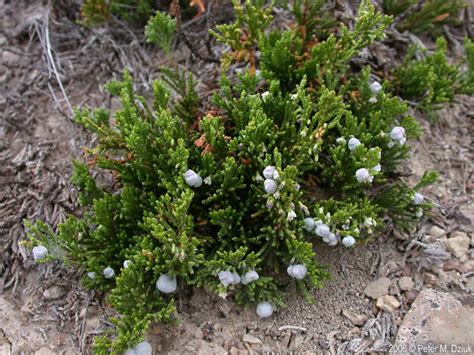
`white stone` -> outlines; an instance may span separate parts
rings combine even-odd
[[[134,349],[128,348],[130,349],[127,349],[124,353],[124,355],[136,355],[136,353]]]
[[[368,102],[371,103],[377,103],[378,101],[376,97],[374,96],[373,96],[369,98]]]
[[[371,169],[376,172],[380,172],[381,170],[381,165],[379,164],[375,166]]]
[[[96,273],[94,272],[88,272],[87,274],[88,278],[93,279],[97,278],[96,277]]]
[[[161,274],[156,283],[156,286],[159,291],[163,293],[172,293],[176,291],[177,287],[177,281],[175,276],[171,276],[166,274]]]
[[[271,316],[273,312],[273,307],[269,302],[265,301],[266,302],[262,302],[257,305],[256,310],[257,315],[262,318],[266,318]]]
[[[125,269],[128,268],[131,262],[130,260],[126,260],[123,262],[123,266]]]

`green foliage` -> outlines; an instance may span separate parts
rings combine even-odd
[[[210,32],[217,40],[230,46],[233,50],[225,54],[221,59],[223,68],[227,68],[234,61],[240,61],[249,62],[251,66],[251,72],[254,73],[255,69],[255,48],[259,39],[261,38],[265,30],[271,22],[271,14],[272,6],[265,7],[265,0],[245,0],[245,7],[241,5],[239,0],[232,0],[235,12],[236,20],[231,24],[218,25],[216,30],[210,30]]]
[[[91,26],[105,22],[109,20],[110,16],[110,10],[108,5],[105,0],[85,0],[81,7],[81,16],[84,22],[87,26]]]
[[[464,42],[465,58],[466,70],[462,75],[461,73],[460,85],[458,93],[470,95],[474,94],[474,43],[470,38],[466,38]]]
[[[157,11],[154,17],[150,18],[145,28],[145,35],[148,42],[153,43],[157,45],[161,48],[167,53],[169,53],[171,48],[172,40],[174,34],[176,30],[176,20],[173,19],[168,15],[161,12]]]
[[[407,11],[408,15],[401,22],[397,24],[397,28],[401,31],[411,31],[417,33],[439,34],[440,30],[443,25],[454,25],[459,24],[458,15],[460,11],[467,6],[464,0],[424,0],[422,6],[418,8],[419,0],[383,0],[383,9],[386,14],[395,15],[399,15]],[[411,11],[414,7],[415,11]]]
[[[419,1],[417,0],[383,0],[382,5],[384,13],[396,16],[401,14],[407,10],[409,8],[414,5]]]
[[[158,290],[155,283],[164,275],[177,280],[178,291],[190,286],[205,287],[223,297],[232,297],[242,304],[268,301],[275,307],[284,307],[284,297],[280,286],[290,281],[281,277],[290,265],[302,264],[308,273],[293,281],[309,300],[309,289],[322,286],[328,272],[317,261],[318,243],[345,244],[353,238],[359,242],[374,235],[388,216],[398,228],[409,229],[431,205],[414,201],[415,191],[434,181],[434,174],[427,174],[414,189],[399,179],[396,169],[410,152],[404,140],[419,135],[419,126],[407,113],[408,105],[388,91],[389,82],[382,83],[381,91],[374,93],[369,84],[373,81],[370,70],[352,71],[348,61],[366,46],[383,37],[391,18],[378,14],[369,0],[362,2],[353,30],[344,27],[316,44],[302,27],[318,32],[317,25],[300,16],[300,25],[285,31],[264,31],[270,23],[270,10],[257,0],[247,1],[244,8],[235,2],[237,16],[234,24],[220,26],[214,35],[232,48],[223,58],[224,67],[234,60],[243,59],[250,65],[242,75],[224,73],[218,89],[210,100],[203,100],[196,94],[193,77],[164,68],[162,78],[153,83],[153,99],[149,102],[133,88],[133,79],[127,71],[121,80],[109,82],[106,89],[121,100],[121,108],[112,114],[102,109],[76,111],[75,121],[97,134],[97,144],[87,151],[88,164],[75,162],[73,180],[79,191],[79,199],[84,209],[81,217],[70,216],[54,233],[44,222],[28,223],[29,246],[42,244],[52,250],[48,258],[64,257],[87,272],[82,281],[85,286],[110,292],[109,301],[121,315],[113,320],[115,331],[96,340],[96,353],[119,353],[140,341],[151,321],[174,322],[173,297]],[[307,225],[309,217],[318,226],[326,225],[329,232],[323,235]],[[249,271],[260,276],[250,282],[237,282],[235,276],[245,277]],[[322,2],[298,1],[301,6],[307,3],[320,10]],[[233,274],[231,283],[223,281],[222,274]],[[108,268],[114,269],[115,277],[106,277]],[[251,55],[261,51],[260,60]]]
[[[81,7],[81,13],[84,23],[89,26],[98,25],[108,21],[112,15],[116,15],[127,21],[135,22],[143,25],[153,13],[154,8],[156,5],[156,1],[152,0],[84,0]]]
[[[474,85],[472,81],[474,71],[473,60],[473,45],[471,41],[466,38],[465,46],[467,66],[467,70],[461,70],[459,65],[454,65],[449,63],[447,57],[447,44],[445,39],[440,37],[436,42],[437,46],[436,50],[431,53],[426,50],[414,46],[410,48],[400,67],[396,68],[394,72],[395,79],[393,82],[396,91],[404,98],[415,101],[420,109],[428,113],[431,118],[436,118],[435,110],[442,108],[442,103],[452,102],[456,94],[472,94],[474,91]]]
[[[128,23],[142,27],[146,25],[151,17],[152,22],[164,25],[163,31],[166,37],[172,25],[170,20],[164,19],[157,20],[153,16],[159,8],[163,10],[162,1],[152,0],[84,0],[81,6],[81,13],[82,21],[85,25],[90,26],[100,25],[110,20],[111,16],[116,16]],[[182,14],[183,19],[191,18],[197,14],[197,6],[192,6],[191,0],[179,0],[179,4]],[[152,31],[159,32],[159,29],[155,27]],[[152,23],[152,27],[157,26]]]
[[[338,23],[333,17],[328,7],[328,2],[324,0],[296,0],[292,1],[280,0],[281,1],[276,0],[276,5],[292,12],[297,24],[299,33],[303,42],[309,45],[314,41],[327,37],[329,31]]]

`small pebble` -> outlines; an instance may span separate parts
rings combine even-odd
[[[414,283],[411,277],[408,277],[404,276],[399,279],[398,283],[400,290],[404,291],[408,291],[414,288]]]

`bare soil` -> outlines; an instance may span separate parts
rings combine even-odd
[[[0,0],[0,21],[2,25],[0,36],[0,103],[3,113],[0,123],[0,317],[0,354],[90,354],[93,336],[111,326],[106,318],[114,312],[106,306],[103,296],[78,286],[79,272],[58,263],[37,265],[19,243],[25,235],[22,220],[41,218],[54,227],[70,213],[77,213],[76,194],[69,181],[72,157],[80,158],[83,147],[91,144],[94,139],[71,121],[70,107],[85,105],[111,107],[115,105],[103,92],[102,84],[127,66],[135,75],[137,88],[147,89],[157,74],[157,68],[166,61],[156,50],[143,45],[141,36],[118,21],[105,28],[87,30],[75,25],[73,16],[62,12],[63,23],[56,23],[52,11],[65,11],[51,8],[41,2]],[[412,142],[412,157],[404,169],[407,179],[415,181],[427,168],[440,171],[440,182],[424,192],[437,206],[412,235],[388,234],[354,249],[332,248],[316,243],[319,260],[327,266],[332,276],[322,289],[312,291],[315,302],[310,304],[288,283],[287,308],[278,311],[268,320],[257,319],[253,308],[239,308],[231,302],[199,289],[179,299],[177,317],[182,321],[175,327],[155,325],[146,336],[158,353],[181,354],[245,354],[255,352],[342,353],[353,352],[386,351],[393,342],[399,325],[415,296],[424,287],[434,287],[462,294],[473,294],[466,285],[473,274],[463,269],[463,263],[441,247],[441,255],[431,253],[429,248],[440,246],[428,233],[433,224],[445,230],[444,238],[461,231],[472,237],[474,216],[472,198],[474,101],[472,97],[459,97],[457,103],[448,106],[441,112],[439,122],[432,124],[420,117],[425,134],[417,141]],[[203,78],[200,89],[203,96],[212,89],[219,71],[215,64],[196,61],[182,44],[172,53],[176,62],[186,66]],[[401,307],[393,313],[381,312],[363,292],[367,284],[381,277],[391,278],[390,293],[400,301]],[[396,281],[402,276],[411,276],[416,284],[411,293],[400,291]],[[342,314],[345,309],[366,317],[362,325],[355,325]],[[203,35],[202,24],[197,21],[195,35]],[[52,68],[54,61],[59,80]],[[469,259],[473,259],[472,244]]]

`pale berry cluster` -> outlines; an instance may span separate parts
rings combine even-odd
[[[278,182],[280,178],[280,176],[278,172],[274,166],[268,166],[264,169],[263,173],[264,179],[265,177],[264,183],[264,187],[265,191],[269,194],[275,194],[278,188],[279,184]]]
[[[259,279],[259,277],[258,273],[254,270],[251,270],[247,272],[241,277],[237,272],[225,271],[221,271],[218,273],[218,277],[221,283],[224,287],[241,283],[245,285],[250,283]]]
[[[184,173],[184,179],[187,184],[192,187],[199,187],[201,186],[203,181],[200,175],[199,175],[194,171],[190,169]]]
[[[371,174],[368,169],[364,168],[361,168],[356,171],[355,176],[358,182],[363,183],[372,183],[374,177]]]
[[[317,235],[321,237],[323,241],[331,246],[336,246],[338,241],[335,233],[331,232],[329,226],[321,221],[320,220],[316,221],[312,218],[309,217],[304,219],[304,229],[309,232],[313,232]],[[344,246],[349,247],[353,246],[355,243],[355,238],[351,236],[346,236],[341,241]]]
[[[379,82],[375,81],[373,83],[369,85],[369,88],[372,94],[370,99],[369,100],[370,103],[377,103],[377,98],[376,98],[381,91],[382,91],[382,87]]]
[[[175,276],[165,274],[161,274],[156,283],[156,287],[160,292],[168,294],[171,293],[175,292],[177,288],[177,281]]]
[[[415,193],[413,197],[413,204],[416,205],[420,205],[424,203],[424,197],[423,195],[419,193]],[[421,218],[423,215],[423,209],[420,207],[419,206],[416,210],[415,215],[419,218]]]
[[[403,146],[406,142],[406,137],[405,130],[404,128],[400,126],[395,126],[397,127],[393,127],[389,135],[391,140],[388,145],[389,149],[390,148],[396,145],[394,144],[400,144],[398,145]]]
[[[48,252],[47,248],[46,247],[42,245],[37,245],[39,246],[35,246],[32,251],[34,260],[41,260],[45,258],[47,256]]]
[[[287,269],[287,273],[292,277],[299,280],[303,279],[306,275],[307,273],[307,269],[305,265],[299,264],[293,265],[295,264],[290,264]]]
[[[372,173],[380,172],[382,167],[378,164],[370,169],[365,168],[361,168],[356,171],[355,176],[358,182],[363,183],[372,183],[374,177]],[[361,144],[360,140],[352,136],[347,143],[348,148],[351,152],[355,150]],[[337,139],[337,143],[345,143],[345,138],[341,137]]]

